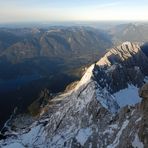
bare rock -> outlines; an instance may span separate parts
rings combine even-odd
[[[141,108],[143,116],[141,122],[141,126],[139,132],[139,136],[141,140],[144,144],[145,147],[148,147],[148,115],[147,117],[148,113],[148,83],[146,84],[140,89],[139,93],[140,97],[144,98],[143,99],[141,103]]]

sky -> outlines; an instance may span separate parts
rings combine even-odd
[[[148,21],[148,0],[0,0],[0,23],[22,22],[31,22],[40,21],[44,22],[65,21],[108,21],[112,20],[117,21],[123,20],[122,21],[126,20],[141,21]]]

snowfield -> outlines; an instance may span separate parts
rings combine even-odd
[[[113,95],[115,98],[115,99],[120,107],[125,107],[123,106],[129,105],[133,106],[138,103],[141,102],[141,98],[139,97],[138,90],[140,89],[133,85],[129,85],[128,83],[128,87],[124,89],[119,91],[119,92],[113,94]]]

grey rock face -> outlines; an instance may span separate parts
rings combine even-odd
[[[143,116],[142,115],[141,125],[139,133],[140,138],[143,143],[144,143],[145,147],[145,148],[148,147],[148,83],[144,85],[143,85],[139,92],[139,94],[143,99],[141,103],[141,108]]]

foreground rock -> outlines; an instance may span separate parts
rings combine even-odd
[[[146,84],[140,89],[139,93],[142,98],[143,98],[141,104],[142,116],[141,125],[139,133],[139,135],[141,139],[145,146],[145,148],[148,147],[148,83]]]

